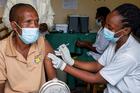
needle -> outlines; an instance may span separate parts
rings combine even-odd
[[[55,55],[60,56],[61,56],[61,52],[56,50],[54,51],[55,53]],[[69,43],[66,43],[68,44],[64,44],[67,46],[69,46]]]
[[[66,43],[68,44],[66,44],[64,45],[69,46],[69,43]]]

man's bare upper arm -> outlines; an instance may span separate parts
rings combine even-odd
[[[53,53],[53,49],[47,40],[46,39],[45,46],[46,44],[45,48],[46,46],[45,52],[46,50],[45,63],[45,69],[47,73],[48,78],[49,80],[55,78],[56,77],[56,73],[55,69],[54,69],[50,59],[47,57],[48,53]]]
[[[0,93],[4,93],[5,83],[0,83]]]
[[[45,43],[46,47],[45,45],[46,49],[46,54],[51,53],[53,53],[53,48],[52,47],[46,39]]]

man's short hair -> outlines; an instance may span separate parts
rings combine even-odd
[[[30,5],[31,4],[17,3],[19,4],[15,4],[11,9],[9,15],[9,21],[12,22],[10,21],[14,21],[18,18],[18,14],[17,11],[22,8],[28,8],[32,9],[36,11],[35,8]],[[22,11],[21,10],[21,12],[22,12]]]

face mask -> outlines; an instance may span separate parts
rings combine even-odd
[[[39,35],[39,28],[21,28],[16,22],[16,24],[22,31],[22,35],[21,35],[18,33],[20,39],[26,44],[30,44],[36,42],[39,37],[40,33]]]
[[[102,26],[101,20],[100,19],[96,19],[96,25],[100,27]]]
[[[114,43],[118,41],[120,38],[121,37],[115,37],[115,34],[117,34],[104,27],[103,32],[104,37],[109,41],[114,42]],[[117,33],[120,32],[119,30]]]

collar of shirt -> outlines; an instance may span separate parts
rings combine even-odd
[[[9,35],[8,40],[6,46],[6,55],[11,56],[15,56],[16,58],[17,54],[16,51],[17,53],[17,51],[14,46],[13,44],[12,37],[14,33],[13,31],[10,36]],[[39,50],[42,50],[40,49],[39,49],[38,44],[41,38],[39,38],[39,41],[38,39],[37,43],[32,44],[32,46],[30,48],[28,55],[29,55]]]

